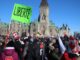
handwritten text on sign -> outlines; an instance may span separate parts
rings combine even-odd
[[[29,23],[30,22],[30,18],[32,13],[32,11],[31,7],[24,6],[19,4],[15,4],[14,9],[12,15],[12,19],[18,21],[19,21],[23,23]]]

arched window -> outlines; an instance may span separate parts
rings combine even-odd
[[[42,19],[45,20],[46,20],[46,16],[47,15],[43,14]]]

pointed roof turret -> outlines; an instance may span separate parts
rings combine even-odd
[[[40,6],[40,7],[44,6],[48,6],[48,4],[47,0],[42,0]]]

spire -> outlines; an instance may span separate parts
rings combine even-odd
[[[43,6],[48,6],[48,4],[47,0],[42,0],[40,6],[40,7]]]

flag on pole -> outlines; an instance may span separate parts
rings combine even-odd
[[[59,44],[60,46],[61,52],[63,55],[66,50],[66,48],[63,43],[60,37],[58,37]]]

